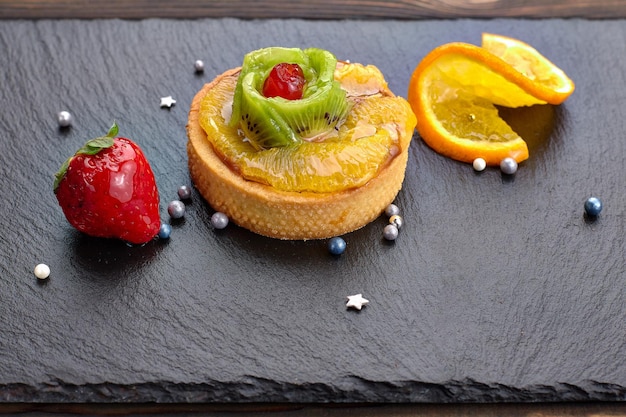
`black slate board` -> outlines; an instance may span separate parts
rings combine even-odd
[[[626,400],[626,362],[625,185],[626,25],[624,21],[544,20],[355,21],[185,20],[4,21],[0,26],[1,109],[0,187],[2,192],[0,290],[0,402],[253,402],[438,402]],[[397,200],[406,222],[399,239],[390,245],[381,238],[384,218],[346,237],[349,249],[339,258],[328,255],[324,241],[284,242],[260,237],[234,226],[216,233],[208,223],[211,210],[195,192],[184,220],[174,224],[171,240],[138,247],[86,237],[73,230],[64,219],[50,188],[56,168],[87,139],[102,134],[116,119],[123,134],[139,142],[153,165],[162,199],[162,212],[181,184],[188,184],[185,123],[191,99],[201,85],[226,69],[239,65],[245,52],[265,46],[316,46],[332,50],[339,58],[378,65],[397,94],[405,95],[411,71],[434,46],[455,40],[479,44],[482,31],[508,35],[529,42],[564,69],[578,85],[575,93],[564,105],[514,112],[531,145],[531,157],[512,178],[492,169],[476,175],[470,166],[439,157],[415,136],[404,188]],[[593,194],[601,198],[606,208],[595,222],[583,216],[583,201]],[[345,296],[361,292],[371,303],[361,311],[346,310]],[[56,113],[67,108],[76,119],[71,129],[59,130]],[[40,261],[51,265],[52,276],[40,283],[31,272]],[[178,102],[170,109],[159,108],[159,98],[171,94]],[[194,60],[204,59],[205,74],[194,74]]]

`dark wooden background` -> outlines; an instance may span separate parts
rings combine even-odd
[[[290,1],[270,0],[257,1],[253,0],[110,0],[106,1],[74,0],[0,0],[0,19],[77,19],[110,18],[136,19],[149,18],[216,18],[231,17],[247,19],[256,18],[353,19],[423,19],[504,17],[519,18],[564,18],[617,19],[626,18],[626,0],[395,0],[391,1],[347,0],[294,0]],[[376,415],[397,416],[500,416],[505,415],[517,417],[527,416],[613,417],[626,415],[626,404],[570,404],[527,404],[523,405],[505,404],[467,405],[403,405],[375,407],[345,406],[310,406],[250,405],[246,406],[204,405],[168,405],[163,407],[154,405],[108,405],[102,408],[97,405],[11,404],[0,404],[0,414],[24,413],[31,416],[42,413],[123,415],[127,413],[163,415],[216,415],[235,414],[280,416],[289,415],[331,416],[348,415],[372,416]]]
[[[171,18],[217,18],[226,17],[249,18],[366,19],[384,19],[388,18],[413,19],[470,17],[481,18],[495,17],[560,18],[580,17],[589,18],[626,18],[626,0],[394,0],[388,1],[376,0],[260,0],[104,0],[0,0],[0,19],[27,18],[31,19],[50,18],[117,18],[134,19],[158,17]]]

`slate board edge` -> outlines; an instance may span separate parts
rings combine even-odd
[[[34,385],[15,383],[0,386],[0,402],[9,403],[21,402],[42,403],[139,403],[152,402],[165,404],[172,403],[232,402],[243,403],[266,402],[289,403],[501,403],[526,402],[571,402],[594,401],[615,402],[626,401],[626,387],[618,385],[589,380],[578,385],[560,383],[553,386],[537,385],[521,388],[480,382],[470,379],[440,383],[409,381],[388,382],[370,381],[355,377],[345,378],[334,385],[322,383],[307,383],[299,384],[266,380],[250,377],[237,382],[210,381],[196,384],[168,382],[163,381],[128,385],[111,383],[76,385],[57,380],[51,383]]]
[[[322,382],[310,381],[305,384],[248,377],[225,381],[208,378],[200,383],[181,383],[167,379],[142,381],[138,384],[117,384],[111,383],[78,385],[59,380],[30,384],[0,384],[0,401],[59,402],[135,402],[150,401],[166,403],[171,402],[231,401],[238,402],[272,401],[303,402],[355,402],[359,401],[416,402],[450,402],[579,401],[583,400],[624,401],[624,384],[611,384],[589,380],[572,384],[558,383],[547,385],[518,385],[521,378],[514,375],[513,381],[509,380],[510,385],[496,384],[497,378],[479,381],[461,379],[444,382],[400,381],[363,380],[356,377],[349,377]],[[574,375],[583,371],[585,366],[581,366]]]

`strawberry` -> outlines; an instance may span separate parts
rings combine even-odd
[[[140,148],[128,138],[117,137],[119,127],[114,123],[107,135],[89,141],[62,165],[55,178],[54,193],[69,223],[80,231],[95,237],[117,238],[133,244],[142,244],[151,240],[158,232],[160,227],[159,198],[153,171]]]

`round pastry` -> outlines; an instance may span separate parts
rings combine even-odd
[[[215,210],[225,213],[231,221],[258,234],[274,238],[306,240],[333,237],[355,230],[376,219],[394,199],[402,186],[408,157],[408,150],[417,120],[404,98],[394,96],[377,67],[339,62],[329,52],[317,49],[265,48],[246,55],[242,67],[228,70],[203,87],[193,99],[187,124],[189,168],[193,184]]]

